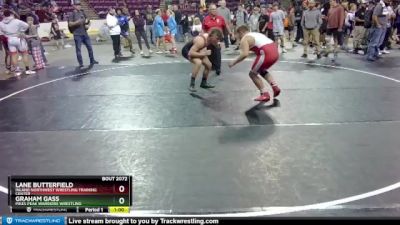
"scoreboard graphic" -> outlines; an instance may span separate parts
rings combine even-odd
[[[132,205],[132,176],[9,176],[8,189],[9,187],[9,194],[8,203],[12,213],[129,213],[130,206]]]

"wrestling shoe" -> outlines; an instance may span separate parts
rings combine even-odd
[[[281,89],[277,86],[272,86],[273,94],[274,97],[280,96],[279,95],[281,91]]]
[[[265,92],[258,97],[254,99],[254,101],[258,101],[267,102],[270,100],[270,96],[268,92]]]
[[[208,89],[216,87],[213,85],[211,85],[206,82],[202,82],[200,86],[201,88]]]

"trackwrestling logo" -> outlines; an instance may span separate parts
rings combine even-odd
[[[5,225],[64,225],[65,223],[65,217],[40,217],[12,217],[8,216],[10,217],[3,217],[2,220],[2,224]]]

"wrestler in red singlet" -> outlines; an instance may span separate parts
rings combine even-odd
[[[262,81],[258,75],[259,73],[272,87],[274,97],[277,97],[280,93],[280,89],[277,85],[272,76],[268,71],[269,68],[276,63],[279,57],[278,49],[275,43],[270,39],[263,34],[253,32],[249,32],[249,29],[245,26],[241,26],[237,28],[237,37],[240,41],[240,56],[235,60],[229,64],[229,67],[232,67],[242,61],[248,56],[250,51],[252,51],[256,54],[256,58],[252,66],[251,70],[249,74],[251,79],[260,91],[260,96],[255,99],[255,101],[261,101],[266,102],[270,100],[270,95],[265,89],[265,87]]]

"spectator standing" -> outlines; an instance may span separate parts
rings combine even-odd
[[[287,11],[287,15],[288,25],[287,29],[288,33],[288,38],[289,42],[293,42],[293,47],[295,47],[297,46],[294,41],[295,37],[294,35],[294,31],[296,23],[295,18],[295,8],[293,4],[292,3]]]
[[[273,5],[273,12],[271,13],[270,20],[272,22],[273,26],[273,36],[274,34],[276,44],[278,45],[280,39],[280,44],[282,51],[282,53],[286,53],[284,36],[284,23],[285,15],[283,11],[279,9],[279,5],[276,1]]]
[[[396,18],[394,24],[395,24],[395,28],[397,31],[397,40],[399,43],[400,37],[400,3],[394,11],[395,11]]]
[[[63,32],[59,27],[58,20],[55,18],[54,18],[51,24],[51,32],[50,32],[52,36],[56,43],[57,49],[60,49],[60,40],[61,42],[61,46],[64,50],[65,49],[64,40],[64,36]]]
[[[249,23],[250,31],[253,32],[257,32],[258,30],[258,23],[260,16],[260,8],[256,7],[254,7],[253,12],[250,17],[249,19]]]
[[[146,9],[145,15],[146,23],[146,35],[148,40],[150,40],[151,44],[155,45],[153,29],[153,24],[155,16],[154,11],[153,13],[152,6],[150,5],[148,5]]]
[[[227,30],[230,35],[231,31],[229,27],[225,22],[224,18],[222,16],[218,16],[217,13],[217,8],[215,4],[210,4],[209,7],[209,13],[210,14],[205,17],[202,26],[203,24],[203,31],[205,32],[209,32],[213,29],[219,29],[222,33],[225,28]],[[209,60],[211,61],[213,69],[215,70],[217,75],[220,75],[221,71],[221,50],[220,46],[219,46],[209,45],[211,46],[207,46],[208,50],[211,50],[211,55],[209,56]]]
[[[133,44],[130,32],[129,22],[131,18],[129,14],[129,12],[126,8],[123,10],[120,9],[116,10],[116,16],[118,20],[118,23],[120,27],[121,31],[121,35],[125,40],[127,44],[127,47],[129,47],[131,53],[134,54],[135,54],[135,52],[133,48]]]
[[[355,14],[357,10],[357,6],[353,3],[352,3],[350,4],[349,5],[349,10],[348,10],[346,15],[345,22],[344,38],[343,49],[347,51],[351,51],[348,46],[348,43],[350,36],[351,35],[355,25]]]
[[[205,10],[201,8],[200,8],[197,14],[196,13],[196,18],[197,16],[200,20],[202,24],[206,15],[205,14]]]
[[[144,55],[144,53],[142,47],[142,37],[148,50],[150,54],[153,53],[151,49],[150,48],[149,43],[146,37],[145,26],[146,26],[145,21],[145,20],[138,10],[135,10],[133,20],[133,22],[135,26],[135,33],[138,43],[140,51],[140,55]]]
[[[268,17],[268,22],[267,22],[262,30],[262,33],[267,34],[268,38],[271,38],[269,39],[274,40],[275,38],[273,32],[273,23],[271,17],[272,11],[273,13],[272,5],[268,5],[268,8],[266,10],[266,14]]]
[[[45,68],[45,63],[42,57],[42,54],[40,44],[40,39],[38,35],[38,29],[39,25],[35,25],[34,22],[34,18],[29,16],[28,15],[27,20],[29,27],[26,33],[26,37],[28,42],[29,49],[32,55],[33,60],[35,64],[35,70],[39,70]]]
[[[122,57],[121,50],[121,45],[120,40],[121,30],[118,19],[116,16],[116,12],[114,8],[110,8],[109,12],[106,18],[106,21],[108,26],[110,30],[110,35],[112,40],[114,53],[115,59],[120,59],[118,58]]]
[[[391,53],[387,50],[391,48],[390,45],[390,37],[392,34],[392,29],[393,23],[395,19],[396,15],[391,5],[391,1],[387,0],[389,1],[385,1],[385,5],[386,3],[388,13],[387,14],[388,20],[386,28],[386,31],[383,43],[380,46],[380,54],[389,54]]]
[[[176,38],[178,31],[178,26],[173,15],[173,11],[171,10],[167,10],[168,19],[167,22],[168,27],[171,37],[171,41],[172,47],[170,50],[170,52],[175,54],[177,53],[176,42]]]
[[[303,29],[304,40],[303,42],[304,48],[304,52],[302,56],[303,58],[307,58],[308,52],[309,41],[311,40],[313,42],[316,49],[317,57],[319,59],[321,58],[319,36],[320,36],[319,29],[322,23],[322,16],[320,11],[317,7],[316,9],[315,1],[313,0],[309,0],[308,3],[308,8],[307,10],[303,12],[303,14],[301,22]]]
[[[367,60],[370,61],[374,61],[378,59],[379,55],[379,47],[383,42],[385,36],[387,23],[388,23],[388,11],[385,2],[381,0],[381,1],[377,3],[374,9],[372,16],[372,28],[371,26],[369,37],[370,41],[368,45],[367,56]]]
[[[328,57],[330,52],[332,51],[331,48],[331,38],[333,38],[334,43],[333,52],[334,56],[332,60],[334,62],[336,61],[338,57],[338,53],[339,49],[338,46],[342,46],[343,42],[342,44],[343,38],[342,40],[343,31],[345,16],[345,12],[343,7],[339,4],[338,4],[337,0],[330,0],[330,8],[327,17],[327,39],[328,37],[327,43],[327,47],[326,51],[324,55],[326,57]]]
[[[203,32],[202,29],[202,24],[200,20],[200,18],[196,17],[195,17],[193,22],[192,31],[192,36],[195,37],[202,33]]]
[[[163,53],[161,49],[161,45],[163,45],[165,52],[168,52],[164,41],[164,35],[165,37],[164,30],[164,26],[165,28],[164,22],[161,16],[162,16],[162,13],[160,9],[158,9],[157,8],[156,13],[157,14],[154,20],[153,27],[154,33],[156,40],[156,46],[158,50],[156,53],[159,54]]]
[[[9,52],[11,56],[11,72],[14,72],[14,76],[20,76],[21,72],[16,70],[18,63],[18,53],[22,54],[22,58],[25,66],[25,75],[35,74],[35,71],[30,70],[29,64],[28,51],[28,45],[25,38],[25,33],[29,27],[28,24],[16,18],[12,12],[7,9],[4,13],[4,17],[0,24],[0,35],[4,35],[7,39],[7,44]]]
[[[217,8],[217,15],[218,15],[224,18],[226,24],[230,27],[231,25],[231,13],[230,9],[226,7],[226,2],[227,1],[223,0],[219,2],[220,6],[220,7]],[[228,49],[229,47],[229,34],[225,28],[223,31],[224,36],[224,40],[225,48]]]
[[[244,5],[239,4],[238,7],[238,9],[235,16],[236,16],[236,27],[243,26],[241,25],[246,25],[247,23],[247,14],[243,6]]]
[[[301,25],[301,21],[303,12],[303,7],[302,3],[299,2],[294,0],[293,5],[294,3],[295,11],[295,17],[296,31],[296,35],[295,42],[299,43],[303,38],[303,29]]]
[[[330,8],[330,4],[331,3],[327,2],[322,6],[321,10],[322,18],[322,24],[320,28],[320,39],[321,47],[324,48],[326,47],[327,42],[326,42],[327,24],[327,16]]]
[[[179,5],[173,5],[173,9],[174,19],[176,21],[177,27],[176,37],[176,41],[181,42],[183,42],[184,38],[183,37],[183,26],[182,28],[183,19],[182,14],[178,6]]]
[[[358,51],[361,50],[361,45],[365,36],[365,32],[366,30],[364,27],[364,23],[366,10],[366,6],[367,0],[362,0],[362,1],[358,9],[355,14],[355,26],[353,30],[352,37],[353,35],[353,52],[358,55]]]
[[[90,66],[92,66],[99,63],[94,59],[93,51],[91,43],[90,38],[87,32],[87,29],[89,26],[90,21],[88,20],[86,15],[82,9],[81,11],[81,7],[80,3],[75,3],[74,6],[74,10],[69,16],[68,25],[73,34],[75,43],[76,53],[77,58],[79,65],[79,67],[83,67],[83,61],[81,53],[81,47],[82,43],[85,45],[88,51],[90,62]]]
[[[264,28],[266,26],[270,19],[269,18],[267,10],[265,7],[262,7],[261,10],[261,14],[259,18],[258,25],[258,32],[262,33],[266,35]]]

